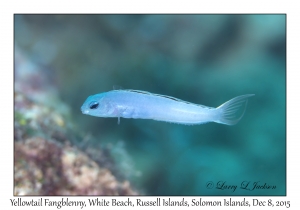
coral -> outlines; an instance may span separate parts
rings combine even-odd
[[[16,74],[14,100],[15,104],[14,109],[14,139],[15,143],[14,154],[14,195],[138,195],[137,191],[133,190],[129,182],[124,179],[122,181],[118,178],[122,168],[118,168],[111,156],[111,151],[98,145],[97,147],[91,148],[89,140],[97,141],[92,137],[79,131],[69,114],[67,106],[60,100],[54,87],[48,89],[47,87],[51,85],[44,73],[43,68],[33,64],[16,47]],[[29,71],[27,66],[35,66],[34,71]],[[31,80],[31,76],[35,76],[35,81]]]
[[[131,189],[130,183],[127,181],[119,182],[108,169],[99,167],[99,165],[85,154],[79,150],[71,146],[65,145],[36,137],[27,139],[24,141],[15,142],[15,187],[14,194],[17,195],[135,195],[138,193]]]

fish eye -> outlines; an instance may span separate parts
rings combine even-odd
[[[96,109],[99,105],[100,104],[96,101],[92,101],[89,105],[89,108],[92,109]]]

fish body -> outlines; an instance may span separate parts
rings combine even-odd
[[[183,124],[200,124],[210,122],[215,122],[230,125],[236,124],[242,117],[245,111],[248,98],[255,94],[244,95],[236,97],[216,108],[199,105],[191,103],[175,98],[169,96],[154,94],[148,92],[135,90],[113,90],[111,91],[89,96],[84,103],[81,108],[82,113],[98,117],[117,117],[120,121],[120,117],[138,119],[148,119]]]

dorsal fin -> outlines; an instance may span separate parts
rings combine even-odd
[[[122,86],[118,85],[113,85],[113,90],[123,90]]]
[[[212,107],[209,107],[202,105],[189,102],[183,100],[170,96],[165,95],[155,94],[145,91],[138,90],[126,89],[127,90],[122,90],[120,91],[125,91],[138,93],[143,94],[156,96],[165,98],[173,100],[179,102],[193,105],[198,106],[205,108],[211,109],[210,108]]]

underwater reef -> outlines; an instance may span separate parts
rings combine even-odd
[[[281,196],[286,195],[286,139],[286,72],[286,23],[287,19],[285,14],[179,14],[157,14],[153,15],[133,14],[46,15],[38,14],[14,14],[14,45],[15,67],[14,71],[15,131],[15,194],[104,194],[134,194],[170,196],[218,196],[222,195],[229,196]],[[231,126],[214,123],[191,126],[141,119],[126,119],[122,118],[118,126],[118,118],[102,118],[83,115],[80,109],[86,98],[92,95],[113,90],[116,86],[120,89],[132,89],[170,96],[186,101],[211,107],[216,107],[236,96],[248,94],[256,94],[248,102],[245,114],[238,124]],[[274,189],[236,190],[220,189],[219,183],[224,183],[228,186],[239,186],[246,181],[277,187]],[[108,189],[105,180],[113,180],[113,187]],[[92,187],[87,182],[94,179],[97,180]],[[206,187],[209,182],[215,183],[213,188]],[[107,171],[108,179],[102,174],[103,170]],[[49,154],[45,151],[54,150]]]
[[[14,124],[14,195],[136,195],[140,193],[133,189],[129,181],[123,176],[122,168],[118,168],[111,154],[115,150],[107,148],[95,147],[96,148],[86,146],[89,139],[94,138],[86,134],[82,134],[73,122],[68,112],[68,107],[58,98],[56,89],[49,77],[45,73],[43,67],[31,61],[16,46],[15,55],[15,72],[14,113],[15,117]]]

